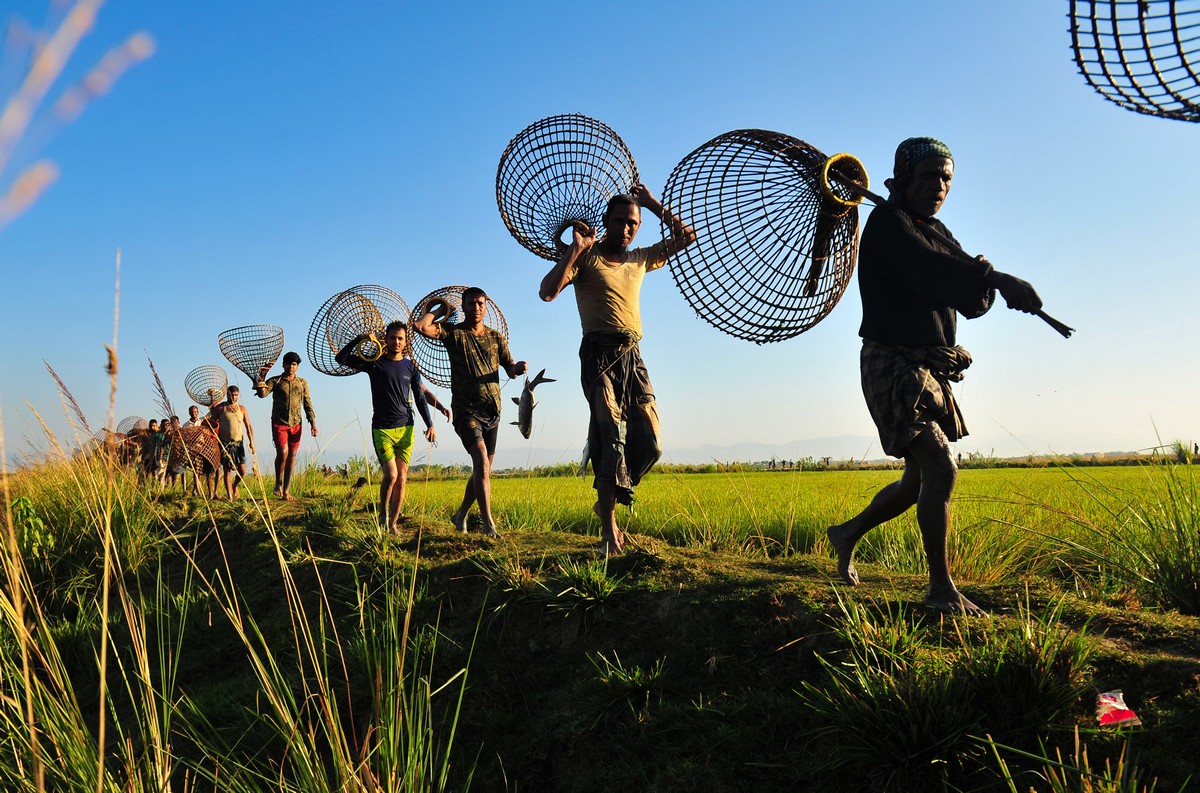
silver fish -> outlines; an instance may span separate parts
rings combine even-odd
[[[527,376],[520,398],[513,397],[513,402],[519,406],[518,421],[511,423],[517,426],[523,437],[527,439],[531,436],[533,411],[537,403],[533,392],[537,385],[547,382],[556,382],[556,380],[544,377],[545,369],[542,369],[531,382]]]

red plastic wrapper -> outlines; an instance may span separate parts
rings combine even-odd
[[[1100,726],[1137,726],[1141,724],[1140,720],[1134,712],[1126,706],[1121,689],[1102,693],[1097,696],[1097,718]]]

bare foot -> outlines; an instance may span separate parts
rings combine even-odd
[[[285,496],[281,487],[275,487],[274,492],[275,496],[280,498],[284,498]]]
[[[295,500],[293,496],[289,492],[284,492],[281,497],[283,501],[291,501]]]
[[[827,536],[837,555],[838,563],[838,573],[849,586],[859,586],[860,580],[853,559],[853,552],[856,543],[843,536],[841,526],[829,526],[827,530]]]
[[[485,524],[481,533],[486,537],[492,539],[498,539],[501,535],[496,529],[494,525],[489,526]]]
[[[600,554],[605,558],[608,558],[619,555],[623,552],[623,546],[608,539],[602,539],[599,545]]]
[[[931,586],[923,603],[927,607],[940,613],[957,614],[963,614],[967,616],[982,617],[988,616],[987,612],[962,595],[956,588],[951,585],[948,589],[940,588],[936,589]]]
[[[457,531],[461,533],[466,533],[467,531],[466,519],[467,517],[466,513],[459,513],[457,512],[452,515],[451,521]]]

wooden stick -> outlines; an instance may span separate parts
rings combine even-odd
[[[837,177],[839,182],[854,193],[870,201],[878,207],[884,207],[898,214],[902,210],[893,205],[881,196],[861,185],[852,181],[833,170],[832,174]],[[957,256],[967,262],[976,260],[963,250],[954,240],[940,232],[932,226],[927,225],[923,228],[933,237],[947,247]],[[1069,338],[1075,330],[1049,315],[1039,308],[1034,314],[1042,319],[1065,338]]]

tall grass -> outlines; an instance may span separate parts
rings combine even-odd
[[[949,777],[983,767],[975,736],[998,733],[1019,744],[1036,739],[1078,704],[1083,676],[1094,650],[1084,631],[1073,633],[1060,625],[1061,605],[1052,605],[1039,615],[1024,607],[1014,619],[1002,619],[993,629],[971,632],[958,621],[933,621],[909,614],[897,603],[855,603],[839,598],[839,615],[831,627],[847,646],[841,654],[820,659],[827,676],[823,685],[804,680],[798,692],[811,724],[809,733],[825,751],[827,771],[881,789],[940,788]]]
[[[20,791],[154,791],[210,789],[224,791],[355,791],[467,789],[472,773],[467,767],[452,784],[450,757],[467,677],[466,664],[435,685],[436,634],[412,631],[417,560],[407,575],[384,563],[379,581],[359,587],[350,603],[340,600],[324,586],[327,561],[306,553],[311,569],[298,584],[261,477],[247,479],[248,501],[217,507],[244,530],[261,532],[272,548],[291,635],[290,644],[276,643],[278,617],[266,628],[247,606],[218,531],[195,532],[198,517],[217,529],[217,514],[207,501],[196,502],[143,483],[104,452],[68,455],[49,432],[53,459],[12,478],[0,470],[4,501],[3,596],[0,605],[0,789]],[[222,714],[206,709],[178,689],[180,665],[195,650],[200,623],[190,615],[197,604],[216,614],[239,639],[242,659],[254,671],[261,724],[253,751],[229,740]],[[311,532],[341,533],[356,520],[334,498],[305,518]],[[458,698],[447,708],[439,703],[456,692]]]
[[[232,590],[221,593],[221,607],[243,642],[259,689],[258,716],[264,725],[268,742],[285,748],[281,755],[265,763],[223,740],[221,726],[208,714],[196,714],[202,725],[202,747],[210,757],[202,772],[219,789],[241,793],[271,790],[300,793],[398,791],[443,791],[469,788],[473,772],[467,768],[461,788],[450,786],[451,752],[467,680],[467,666],[461,667],[440,683],[434,682],[437,633],[411,634],[415,570],[406,575],[393,571],[385,573],[377,588],[359,584],[356,623],[344,637],[318,574],[319,598],[307,598],[286,565],[281,566],[292,627],[291,651],[278,647],[257,620],[245,610]],[[356,712],[355,680],[366,680],[368,712]],[[456,697],[447,711],[435,706],[443,691]]]

